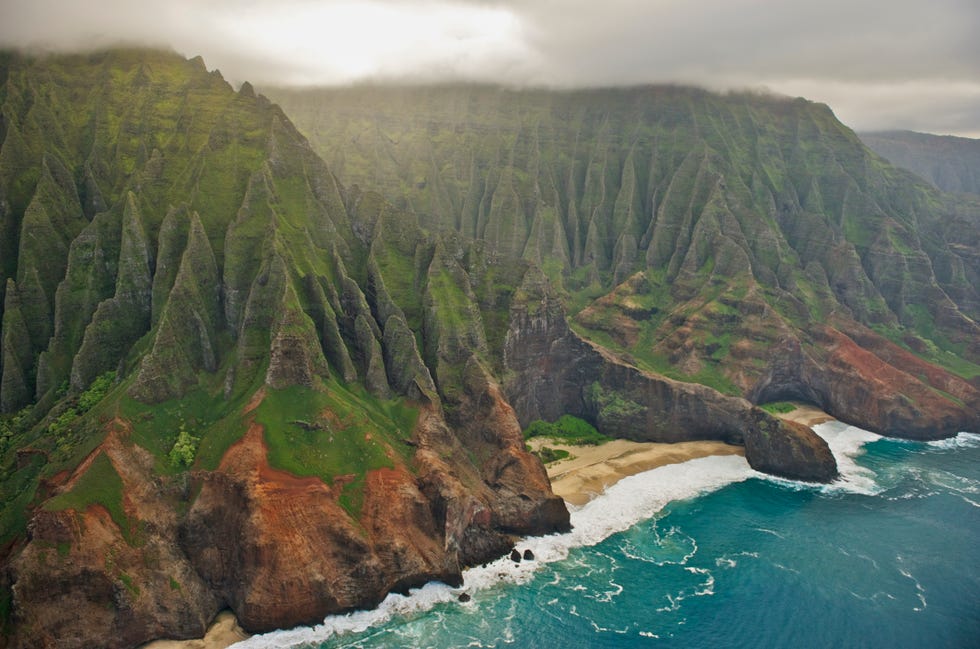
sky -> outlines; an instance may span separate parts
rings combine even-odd
[[[74,50],[111,46],[121,42],[169,47],[189,57],[199,55],[236,85],[246,80],[258,85],[334,85],[366,80],[412,82],[458,80],[566,87],[625,85],[666,82],[695,84],[715,89],[764,90],[828,103],[842,121],[857,130],[905,129],[980,138],[980,0],[363,0],[0,0],[0,46]]]

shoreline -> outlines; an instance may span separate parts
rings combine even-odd
[[[638,442],[616,439],[597,446],[574,446],[559,444],[547,438],[534,438],[528,442],[534,450],[544,446],[567,451],[571,456],[545,466],[554,492],[573,506],[582,506],[623,478],[664,466],[713,455],[744,455],[743,447],[716,441],[692,441],[671,443]]]
[[[527,442],[534,451],[544,446],[568,452],[570,457],[545,465],[554,492],[572,506],[582,506],[623,478],[667,465],[713,455],[744,455],[744,447],[717,441],[693,441],[670,443],[638,442],[616,439],[597,446],[572,446],[547,438],[532,438]],[[790,401],[796,408],[788,413],[770,413],[779,418],[811,427],[836,419],[812,404]]]
[[[770,413],[779,418],[800,423],[811,428],[816,425],[835,420],[835,418],[815,406],[801,402],[789,401],[797,408],[787,413]]]
[[[229,610],[223,610],[215,617],[203,638],[184,640],[155,640],[143,645],[138,649],[224,649],[238,642],[252,637],[241,628],[235,615]]]
[[[527,442],[536,451],[543,446],[568,451],[569,457],[545,466],[554,493],[573,506],[581,507],[621,479],[660,467],[714,455],[744,455],[744,447],[717,441],[693,441],[670,443],[636,442],[618,438],[597,446],[575,446],[560,444],[549,438],[533,438]],[[139,649],[225,649],[252,636],[240,627],[234,614],[227,609],[218,614],[209,627],[204,638],[185,640],[156,640],[144,645]],[[809,404],[795,403],[796,409],[787,413],[779,413],[774,416],[811,427],[835,418]]]

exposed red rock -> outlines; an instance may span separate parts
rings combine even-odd
[[[798,398],[814,403],[838,419],[883,435],[915,439],[938,439],[964,431],[980,430],[980,392],[967,382],[912,355],[868,330],[850,324],[849,330],[856,332],[857,341],[839,329],[829,326],[817,331],[814,342],[805,346],[794,339],[785,340],[781,346],[773,351],[769,367],[752,392],[752,398],[763,401],[787,398]]]
[[[126,428],[117,420],[103,443],[73,473],[63,488],[68,488],[82,477],[97,457],[104,453],[123,481],[125,513],[132,524],[125,534],[102,505],[91,505],[84,512],[36,510],[28,528],[29,541],[10,566],[18,634],[11,639],[11,647],[37,648],[131,647],[162,636],[181,638],[200,637],[220,607],[217,599],[177,547],[177,514],[172,506],[173,492],[152,478],[152,456],[126,441]]]
[[[412,443],[417,450],[411,467],[392,454],[395,466],[367,472],[359,512],[346,509],[338,501],[343,485],[358,476],[336,476],[329,485],[317,477],[293,475],[269,465],[262,427],[253,421],[244,436],[230,447],[216,469],[166,478],[154,477],[153,456],[130,441],[128,421],[113,420],[104,441],[70,474],[48,484],[53,493],[71,489],[104,454],[123,482],[123,508],[130,524],[123,531],[103,506],[90,506],[83,512],[37,510],[30,525],[29,540],[10,568],[18,633],[11,641],[14,647],[131,647],[158,637],[199,637],[219,610],[231,607],[245,629],[255,632],[319,622],[327,614],[376,605],[389,591],[401,592],[434,579],[459,585],[463,566],[504,554],[517,535],[568,528],[568,513],[561,499],[553,495],[541,464],[524,451],[517,418],[490,377],[475,366],[468,382],[465,421],[479,421],[469,427],[450,427],[437,404],[423,403]],[[467,455],[475,448],[486,461],[475,467]],[[183,516],[176,502],[197,493]],[[263,399],[260,391],[244,410],[252,412]]]

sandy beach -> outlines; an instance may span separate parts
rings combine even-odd
[[[581,506],[623,478],[666,465],[712,455],[744,455],[743,447],[716,441],[692,441],[668,444],[664,443],[639,442],[617,439],[598,446],[567,446],[546,438],[534,438],[528,442],[535,451],[543,446],[567,451],[571,457],[545,466],[554,492],[572,505]],[[218,615],[203,639],[183,640],[158,640],[145,645],[140,649],[225,649],[236,642],[246,639],[250,636],[243,631],[231,611],[223,611]],[[812,426],[834,419],[830,415],[811,405],[798,403],[796,410],[776,415],[781,418]]]
[[[618,439],[598,446],[570,446],[559,444],[550,439],[534,438],[528,442],[535,451],[543,446],[567,451],[571,457],[545,466],[555,493],[573,505],[583,505],[608,487],[625,477],[666,465],[712,455],[744,454],[744,447],[731,445],[716,441],[694,441],[669,444],[661,443],[641,443]],[[792,412],[776,414],[780,418],[797,422],[809,427],[835,419],[816,407],[808,404],[792,402],[796,407]]]
[[[231,611],[221,611],[212,623],[203,639],[179,640],[159,640],[143,645],[140,649],[225,649],[235,643],[250,637],[238,624],[237,619]]]
[[[789,402],[796,406],[796,409],[787,413],[780,413],[776,414],[777,417],[803,424],[809,427],[835,419],[832,416],[812,405],[797,402]]]
[[[617,439],[598,446],[565,446],[543,438],[535,438],[529,442],[534,449],[544,446],[567,451],[572,457],[550,464],[546,467],[554,492],[573,505],[583,505],[605,489],[623,478],[669,464],[712,455],[744,454],[744,448],[715,441],[695,441],[670,444],[662,443],[643,443]]]

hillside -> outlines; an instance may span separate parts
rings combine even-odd
[[[376,186],[395,204],[417,212],[428,228],[453,230],[484,240],[502,254],[519,255],[540,265],[560,290],[574,330],[647,371],[702,384],[757,402],[793,397],[813,403],[843,420],[894,436],[929,437],[977,427],[980,344],[980,200],[941,193],[877,157],[823,105],[797,99],[747,94],[720,95],[697,89],[672,86],[573,91],[515,90],[487,86],[365,87],[270,91],[344,183]],[[575,396],[528,396],[528,385],[519,381],[505,385],[523,422],[556,409],[596,414]]]
[[[436,579],[458,584],[461,567],[508,551],[515,535],[567,529],[568,515],[537,460],[524,450],[518,423],[500,395],[482,348],[464,346],[455,321],[437,315],[456,306],[455,275],[445,274],[443,290],[403,296],[404,311],[383,289],[385,279],[398,286],[402,268],[366,262],[383,220],[403,218],[375,196],[346,194],[280,110],[245,86],[238,93],[200,61],[149,51],[116,51],[83,56],[32,59],[7,56],[1,69],[0,246],[3,261],[2,374],[2,533],[4,643],[14,646],[130,647],[157,637],[199,637],[218,610],[229,606],[253,632],[318,621],[328,612],[374,605],[388,593]],[[400,234],[427,254],[416,262],[438,274],[442,245],[414,228],[406,215]],[[466,384],[437,391],[433,378],[448,372],[465,374]],[[466,334],[485,336],[478,322],[465,322]],[[511,268],[516,282],[527,267]]]
[[[0,58],[0,377],[0,563],[2,644],[17,647],[131,647],[152,639],[198,637],[220,609],[231,608],[250,632],[318,622],[328,613],[376,605],[386,595],[436,579],[458,585],[462,568],[504,554],[518,536],[566,530],[570,519],[539,461],[525,450],[516,405],[525,417],[528,405],[505,394],[519,385],[541,398],[560,384],[569,409],[619,436],[658,440],[719,439],[743,445],[751,466],[789,478],[828,481],[838,473],[826,443],[806,428],[780,421],[745,400],[643,370],[567,328],[564,298],[536,265],[464,234],[433,228],[429,216],[402,209],[365,187],[343,185],[278,108],[245,84],[237,92],[200,60],[147,50],[117,50],[81,56]],[[556,384],[549,370],[565,353],[574,355],[575,379]]]
[[[865,145],[893,164],[908,170],[927,180],[942,191],[980,195],[980,140],[951,136],[943,136],[907,131],[884,131],[880,132],[859,133],[860,138]]]

